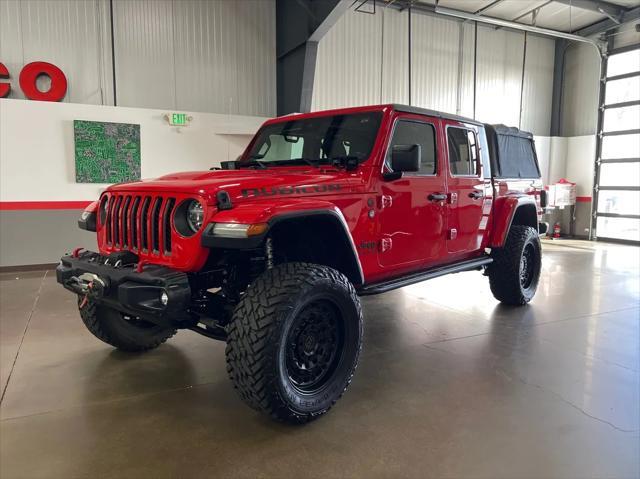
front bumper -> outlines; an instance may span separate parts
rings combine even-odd
[[[139,317],[157,324],[176,326],[180,323],[192,321],[189,311],[191,300],[191,291],[187,274],[159,265],[146,265],[143,271],[138,272],[133,263],[123,265],[97,253],[87,251],[76,255],[63,256],[56,270],[56,277],[58,282],[70,291],[82,296],[87,296],[92,300],[130,315]],[[166,304],[161,300],[165,294]]]

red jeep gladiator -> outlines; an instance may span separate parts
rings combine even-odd
[[[283,421],[302,423],[322,415],[340,398],[352,379],[362,345],[363,322],[359,296],[377,294],[450,273],[484,269],[495,297],[508,305],[525,305],[535,295],[541,268],[539,221],[544,197],[532,135],[513,128],[493,126],[447,114],[401,105],[383,105],[284,116],[265,122],[239,159],[208,171],[177,173],[156,179],[113,185],[83,212],[78,226],[97,233],[99,252],[77,250],[61,259],[56,280],[77,295],[81,318],[90,332],[106,343],[128,352],[153,349],[184,328],[226,342],[227,373],[242,399],[252,407]]]

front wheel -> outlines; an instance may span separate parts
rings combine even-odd
[[[501,248],[497,248],[492,251],[493,262],[487,267],[491,290],[495,298],[505,304],[512,305],[522,305],[528,303],[534,296],[538,285],[541,268],[541,246],[538,233],[535,228],[519,225],[511,226],[505,245]]]
[[[341,396],[349,385],[358,361],[362,340],[363,326],[360,302],[352,285],[344,275],[328,267],[305,263],[285,263],[268,270],[251,284],[236,308],[229,326],[226,352],[228,373],[241,398],[251,407],[266,413],[278,420],[295,423],[307,422],[327,412]]]

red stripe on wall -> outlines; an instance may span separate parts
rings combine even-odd
[[[577,196],[576,198],[576,202],[591,202],[592,200],[593,199],[589,196]]]
[[[21,201],[15,202],[9,201],[0,202],[0,210],[73,210],[86,208],[92,201]]]

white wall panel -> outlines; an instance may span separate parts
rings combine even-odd
[[[349,106],[357,106],[381,103],[381,95],[382,16],[356,12],[349,9],[319,42],[315,74],[312,110],[318,110]]]
[[[119,106],[134,106],[146,108],[176,108],[176,84],[175,80],[173,4],[172,0],[116,0],[113,2],[115,49],[117,102]]]
[[[474,114],[474,55],[475,33],[475,27],[473,23],[460,23],[462,38],[462,50],[459,58],[461,70],[459,71],[460,77],[457,106],[456,113],[462,116],[473,118]]]
[[[0,59],[10,71],[12,88],[11,98],[25,98],[19,87],[18,79],[20,71],[25,64],[35,61],[46,61],[54,64],[63,70],[68,80],[68,88],[64,102],[79,103],[102,104],[104,92],[101,88],[102,68],[101,43],[101,30],[99,24],[99,9],[102,1],[86,1],[64,0],[49,1],[27,0],[3,0],[0,4]],[[43,89],[48,88],[48,79],[40,78],[39,87]]]
[[[562,98],[562,105],[561,132],[562,136],[576,136],[594,134],[596,129],[600,59],[595,49],[591,45],[583,44],[573,44],[566,50],[564,80]]]
[[[551,39],[527,34],[527,44],[522,102],[522,112],[520,128],[527,131],[534,131],[539,135],[549,135],[551,118],[553,86],[553,76],[555,49],[555,41]]]
[[[379,103],[398,103],[405,104],[409,102],[408,88],[409,84],[408,73],[409,58],[408,53],[408,13],[390,9],[380,9],[383,18],[382,22],[383,34],[382,81],[382,94]]]
[[[459,37],[460,31],[459,22],[422,15],[412,15],[412,63],[411,67],[412,81],[412,105],[452,113],[456,112],[457,102]]]
[[[493,28],[478,26],[476,108],[476,118],[487,123],[502,123],[508,126],[518,126],[520,113],[520,94],[522,79],[524,33],[507,31],[503,29],[497,30]]]
[[[231,113],[243,112],[251,114],[274,115],[276,107],[275,86],[275,10],[273,1],[245,0],[240,2],[196,0],[173,2],[175,29],[175,63],[176,103],[182,109]]]

